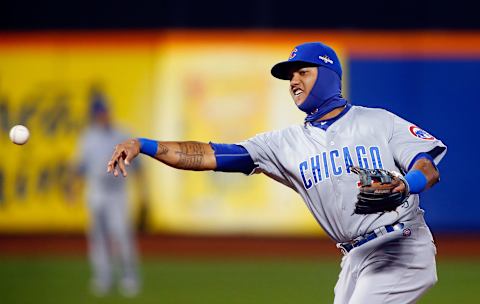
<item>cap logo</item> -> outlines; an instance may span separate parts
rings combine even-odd
[[[326,63],[334,64],[333,63],[333,61],[326,55],[322,56],[317,57]]]
[[[294,58],[295,57],[298,50],[297,48],[294,48],[291,53],[288,60],[290,60]]]

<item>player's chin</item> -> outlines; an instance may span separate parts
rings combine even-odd
[[[293,100],[296,105],[299,106],[305,101],[305,99],[302,95],[304,94],[302,94],[295,96],[296,95],[292,95]]]

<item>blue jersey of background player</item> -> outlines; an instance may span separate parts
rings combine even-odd
[[[227,172],[263,173],[298,192],[317,221],[343,251],[342,269],[335,290],[335,303],[413,303],[436,282],[435,249],[430,231],[425,223],[417,194],[434,185],[440,179],[437,165],[446,152],[446,146],[440,141],[415,125],[383,109],[374,109],[350,105],[341,95],[342,68],[335,51],[321,42],[299,44],[290,54],[288,60],[277,64],[271,70],[273,77],[290,81],[290,93],[297,107],[308,115],[303,123],[264,133],[237,144],[226,144],[176,141],[172,142],[158,141],[142,138],[132,138],[117,145],[106,169],[114,175],[127,175],[126,166],[140,153],[146,154],[172,167],[187,170],[211,170]],[[410,195],[407,202],[392,212],[362,215],[353,212],[358,190],[356,186],[357,177],[349,171],[351,165],[366,168],[379,168],[406,173],[405,178],[409,188],[402,181],[394,190],[403,192],[410,188]]]

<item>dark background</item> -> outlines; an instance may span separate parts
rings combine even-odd
[[[212,1],[177,0],[163,1],[68,1],[57,0],[43,1],[1,0],[0,5],[0,30],[4,30],[101,29],[141,29],[164,28],[238,28],[253,29],[257,28],[276,29],[322,28],[341,29],[480,29],[480,20],[476,3],[472,1],[420,1],[387,1],[383,0],[365,1],[276,1],[272,0]]]
[[[451,31],[449,35],[463,34],[470,31],[475,35],[480,26],[478,5],[473,1],[378,1],[276,1],[272,0],[212,1],[177,0],[163,1],[66,1],[0,0],[0,32],[67,31],[86,30],[90,32],[98,30],[213,29],[238,29],[248,31],[259,29],[278,30],[335,30],[361,31],[365,33],[381,30],[394,33],[398,31],[427,31],[431,34],[446,30]],[[477,198],[472,198],[465,189],[475,189],[475,179],[458,179],[471,164],[472,143],[469,139],[475,136],[478,109],[480,60],[478,54],[468,57],[453,54],[448,58],[358,58],[351,56],[347,64],[349,71],[349,100],[358,105],[383,107],[411,121],[442,139],[450,149],[440,166],[443,181],[433,191],[422,193],[423,206],[427,212],[427,219],[434,231],[480,231],[480,222],[476,219],[480,209]],[[460,106],[471,109],[469,111],[454,115]]]

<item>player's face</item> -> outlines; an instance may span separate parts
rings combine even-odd
[[[317,78],[318,71],[317,67],[301,67],[293,70],[291,74],[290,85],[290,93],[294,101],[297,106],[301,105],[306,99],[313,87]]]
[[[106,111],[101,111],[96,113],[95,112],[93,120],[94,122],[94,123],[102,127],[108,127],[110,124],[110,117],[108,112]]]

